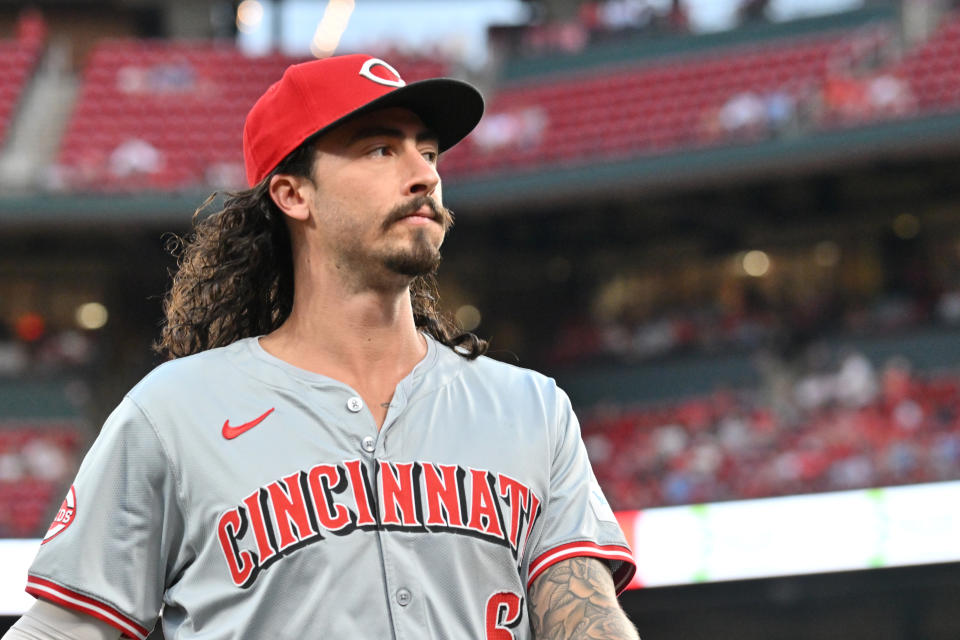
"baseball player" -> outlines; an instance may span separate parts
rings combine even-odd
[[[443,206],[437,156],[463,138],[479,121],[484,102],[473,86],[448,78],[406,84],[390,63],[362,54],[294,64],[254,105],[245,122],[243,141],[249,190],[230,195],[223,210],[201,221],[184,248],[167,302],[160,348],[172,358],[132,388],[109,418],[87,456],[29,571],[27,591],[39,599],[5,638],[145,638],[159,617],[167,638],[252,638],[417,639],[638,638],[615,598],[634,573],[633,557],[592,473],[569,400],[548,377],[486,358],[484,341],[458,330],[437,311],[432,280],[452,215]]]

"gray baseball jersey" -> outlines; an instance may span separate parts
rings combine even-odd
[[[569,400],[548,377],[486,358],[468,361],[428,337],[428,354],[397,387],[380,431],[357,393],[338,381],[293,367],[263,351],[256,337],[161,365],[133,388],[109,418],[86,458],[29,572],[27,592],[107,620],[131,638],[145,638],[161,610],[167,638],[272,638],[523,639],[532,637],[526,609],[527,587],[550,565],[573,556],[593,556],[609,562],[619,591],[628,583],[635,569],[630,551],[592,473]]]

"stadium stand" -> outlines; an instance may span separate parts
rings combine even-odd
[[[61,178],[64,188],[111,192],[142,189],[175,190],[206,184],[239,188],[244,183],[240,134],[246,113],[263,90],[280,75],[286,66],[302,60],[278,54],[248,58],[231,42],[188,42],[117,39],[103,41],[93,51],[83,73],[83,87],[58,155]],[[407,60],[397,64],[410,80],[443,73],[443,64],[432,61]]]
[[[0,424],[0,537],[22,537],[42,535],[50,521],[52,507],[56,506],[77,467],[82,439],[79,424],[72,421],[14,421],[5,418]]]
[[[43,535],[53,514],[76,471],[90,434],[82,415],[91,392],[84,378],[96,369],[92,339],[74,330],[45,332],[39,317],[26,313],[13,332],[0,323],[0,537],[37,537]]]
[[[67,184],[74,188],[113,191],[146,186],[170,191],[203,181],[211,169],[222,163],[235,163],[241,154],[238,133],[247,110],[260,92],[290,61],[278,55],[242,60],[232,43],[183,43],[119,40],[103,42],[94,49],[84,71],[82,91],[61,147],[60,158]]]
[[[773,399],[759,389],[727,391],[660,404],[632,407],[600,406],[584,421],[584,435],[598,478],[615,508],[636,508],[883,486],[960,479],[960,377],[955,373],[923,374],[911,371],[904,361],[894,361],[878,374],[861,354],[849,354],[837,371],[803,376],[790,387],[789,398]]]
[[[594,160],[663,153],[672,150],[787,133],[796,128],[815,129],[822,125],[819,112],[821,96],[839,70],[855,69],[866,57],[893,44],[893,25],[883,22],[862,27],[724,48],[716,52],[677,56],[617,68],[524,82],[502,88],[492,101],[485,122],[463,147],[449,154],[445,167],[452,172],[478,173],[502,170],[506,167],[530,168],[553,163],[588,163]]]
[[[445,158],[446,173],[470,175],[652,155],[712,145],[749,142],[760,138],[955,109],[960,101],[960,77],[956,60],[960,18],[951,15],[929,40],[900,57],[894,23],[883,21],[666,57],[589,72],[579,72],[508,82],[498,89],[477,132]],[[238,132],[247,109],[265,85],[294,59],[277,54],[246,58],[231,42],[185,42],[124,39],[104,41],[94,49],[83,73],[83,87],[60,150],[59,163],[63,188],[110,192],[137,189],[177,190],[205,184],[236,186],[243,184]],[[445,63],[423,58],[402,60],[398,65],[409,80],[447,71]]]
[[[915,50],[907,54],[895,68],[895,72],[901,77],[908,78],[921,111],[938,111],[953,110],[960,106],[960,12],[955,12],[944,19],[939,29],[928,40]]]
[[[717,307],[716,301],[697,309],[671,310],[642,321],[572,318],[560,328],[555,341],[550,344],[544,358],[553,365],[566,367],[599,363],[621,362],[628,363],[650,362],[677,355],[719,355],[749,352],[787,340],[799,329],[800,321],[788,313],[805,313],[804,322],[820,333],[873,336],[895,333],[917,332],[933,326],[952,327],[958,323],[955,309],[957,293],[950,290],[938,295],[932,304],[923,299],[924,292],[919,289],[898,297],[880,297],[865,305],[851,304],[843,299],[826,297],[817,305],[790,299],[791,310],[778,309],[774,300],[754,299],[754,308],[746,312],[736,310],[725,312]]]
[[[4,62],[0,67],[0,145],[6,140],[10,123],[15,113],[19,100],[26,85],[41,56],[45,40],[45,32],[43,23],[31,14],[27,14],[19,21],[16,38],[0,40],[0,57]]]

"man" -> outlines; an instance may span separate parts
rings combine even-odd
[[[244,150],[250,190],[229,197],[222,211],[202,221],[188,243],[166,302],[166,322],[159,347],[173,358],[135,386],[108,420],[87,457],[30,571],[27,590],[40,599],[9,634],[9,638],[145,638],[161,610],[165,635],[180,638],[416,638],[504,640],[526,638],[637,638],[614,596],[634,572],[632,556],[593,476],[569,402],[549,378],[482,357],[486,343],[457,329],[436,311],[432,277],[451,215],[442,205],[437,156],[468,134],[482,114],[482,98],[469,84],[439,78],[407,85],[387,62],[358,54],[295,65],[256,102],[245,123]]]

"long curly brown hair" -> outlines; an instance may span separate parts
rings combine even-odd
[[[278,328],[289,316],[293,305],[294,277],[290,238],[283,214],[270,197],[268,190],[271,176],[280,173],[302,177],[311,177],[313,161],[313,143],[308,140],[286,157],[271,174],[253,188],[228,194],[222,210],[201,219],[201,214],[215,198],[215,193],[195,212],[193,232],[186,238],[172,235],[166,247],[177,259],[178,267],[172,278],[171,288],[164,298],[165,319],[154,350],[172,359],[231,344],[239,339],[266,334]],[[460,328],[452,317],[440,311],[435,277],[431,275],[415,276],[409,288],[416,326],[467,359],[474,359],[487,352],[487,342]]]

